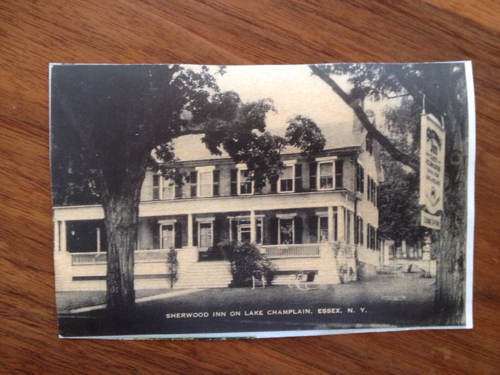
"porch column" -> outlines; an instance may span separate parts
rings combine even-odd
[[[64,253],[67,251],[67,247],[66,228],[66,221],[61,221],[60,230],[60,251]]]
[[[329,206],[328,208],[328,212],[327,216],[328,220],[327,219],[328,225],[328,241],[329,243],[333,243],[334,241],[334,228],[333,211],[333,207]]]
[[[188,247],[193,247],[193,216],[192,214],[188,214],[187,227],[188,225]]]
[[[232,218],[229,218],[229,240],[232,241],[233,241],[232,234]]]
[[[345,242],[345,212],[346,212],[344,207],[339,206],[338,208],[337,215],[337,221],[338,225],[337,232],[337,238],[339,242]]]
[[[250,236],[250,243],[255,243],[256,241],[256,223],[255,212],[253,209],[250,213]]]

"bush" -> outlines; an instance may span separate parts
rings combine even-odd
[[[167,261],[170,284],[170,287],[173,288],[173,286],[178,279],[178,268],[177,251],[173,248],[171,248],[169,252],[167,254]]]
[[[267,285],[271,285],[276,275],[276,269],[263,253],[262,255],[258,248],[253,244],[247,242],[239,243],[232,241],[219,244],[224,252],[226,259],[230,260],[230,270],[233,278],[231,286],[236,287],[244,287],[252,285],[252,275],[264,275]]]

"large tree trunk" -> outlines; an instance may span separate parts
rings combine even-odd
[[[134,273],[134,252],[137,240],[138,209],[138,205],[131,201],[129,197],[119,197],[118,199],[109,201],[111,202],[105,206],[105,223],[108,241],[107,282],[107,291],[106,295],[107,309],[110,324],[117,324],[117,329],[121,331],[130,329],[133,322],[135,306]]]
[[[457,93],[448,87],[448,98],[446,107],[447,115],[445,122],[446,136],[446,149],[444,211],[442,222],[442,229],[439,233],[439,239],[437,245],[436,309],[439,324],[457,326],[465,324],[466,277],[467,237],[467,209],[468,157],[468,131],[467,110],[461,112],[457,98]]]
[[[105,216],[105,224],[108,241],[107,266],[107,291],[106,295],[108,326],[117,334],[132,333],[135,314],[134,263],[134,252],[137,245],[140,193],[146,170],[145,160],[139,160],[121,170],[121,174],[115,170],[107,176],[103,172],[103,179],[109,178],[109,183],[104,183],[103,205]],[[105,187],[112,186],[112,190]]]

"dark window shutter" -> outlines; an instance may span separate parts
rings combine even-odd
[[[312,243],[319,242],[318,235],[318,217],[316,216],[309,216],[309,234],[310,242]]]
[[[315,162],[309,164],[310,185],[310,190],[317,190],[317,163]]]
[[[193,224],[193,246],[196,247],[198,246],[198,222],[194,221]]]
[[[233,220],[231,222],[231,233],[232,239],[233,241],[237,241],[237,228],[238,224],[237,221]]]
[[[295,192],[300,192],[303,190],[302,187],[302,164],[296,164],[295,167]]]
[[[272,182],[271,185],[271,193],[277,193],[277,182]]]
[[[270,236],[271,244],[274,245],[278,244],[278,219],[274,217],[270,219],[269,224]]]
[[[231,195],[237,195],[238,186],[237,185],[237,180],[238,170],[236,169],[232,169],[230,173],[231,181]]]
[[[357,215],[354,222],[354,244],[358,244],[359,242],[358,238],[359,236],[358,228],[359,222],[359,218]]]
[[[213,224],[213,243],[214,247],[217,247],[218,243],[220,243],[222,240],[222,223],[219,217],[216,217],[216,218]]]
[[[294,243],[297,244],[301,244],[302,242],[303,226],[303,222],[302,217],[295,217],[294,220],[294,237],[295,235]]]
[[[220,170],[216,170],[218,169],[214,170],[213,171],[213,195],[215,196],[219,196],[220,194],[220,188],[219,190],[220,182]]]
[[[196,197],[197,195],[197,173],[198,172],[194,171],[190,173],[190,196],[192,197]]]
[[[176,184],[175,187],[175,198],[182,198],[182,186],[180,186]]]
[[[364,185],[365,181],[364,176],[364,168],[362,167],[360,167],[361,171],[361,193],[364,193]]]
[[[342,189],[343,187],[343,160],[338,160],[336,161],[335,162],[335,188],[338,189]]]
[[[153,175],[153,200],[159,200],[160,198],[160,176],[158,175]]]
[[[360,230],[360,244],[363,245],[364,241],[364,227],[363,220],[364,219],[360,218],[360,222],[359,226]]]
[[[175,248],[178,249],[182,248],[182,227],[180,223],[175,223]]]

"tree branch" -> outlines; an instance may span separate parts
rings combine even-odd
[[[368,135],[374,139],[396,160],[408,166],[418,172],[420,167],[419,162],[409,155],[406,154],[397,149],[392,142],[375,127],[369,120],[366,114],[360,105],[347,94],[329,75],[324,73],[320,68],[315,65],[309,65],[312,72],[325,82],[346,104],[350,106],[364,127],[368,131]]]

